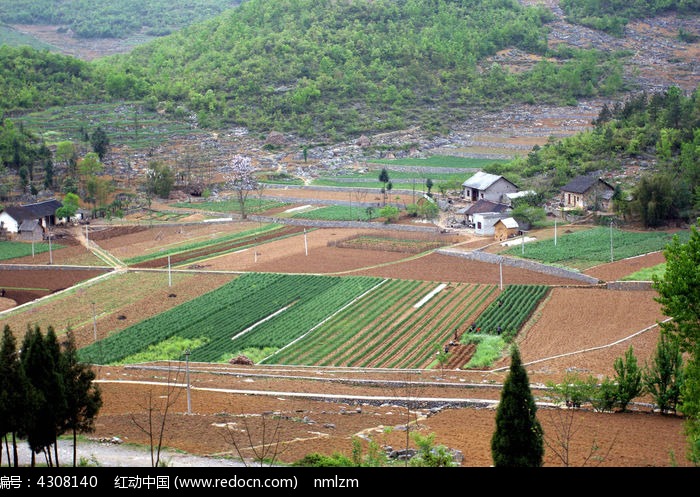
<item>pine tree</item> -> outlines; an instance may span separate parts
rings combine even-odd
[[[26,379],[20,366],[18,352],[16,346],[16,340],[9,325],[6,324],[3,331],[2,344],[0,348],[0,434],[2,445],[7,448],[8,466],[10,466],[10,448],[8,436],[12,438],[12,466],[18,467],[17,437],[21,429],[25,407],[25,397]],[[2,463],[2,447],[0,447],[0,463]]]
[[[73,433],[73,466],[77,466],[77,433],[92,433],[95,428],[94,424],[95,418],[102,405],[101,391],[93,382],[96,376],[94,372],[89,365],[78,361],[77,349],[73,332],[70,328],[66,334],[63,352],[61,356],[61,370],[66,396],[67,410],[64,422],[64,429]]]
[[[651,365],[647,365],[643,371],[644,385],[646,390],[653,398],[661,413],[676,412],[676,407],[680,400],[684,381],[683,369],[684,365],[683,357],[679,343],[666,333],[662,332],[657,343],[657,349]]]
[[[544,452],[544,440],[542,427],[536,417],[537,408],[530,389],[528,375],[522,364],[518,347],[514,344],[511,349],[511,363],[509,373],[504,383],[496,414],[496,429],[492,437],[491,444],[492,458],[495,467],[542,467]]]
[[[638,366],[636,357],[632,346],[630,346],[625,353],[624,358],[618,357],[614,363],[614,367],[616,374],[615,382],[617,385],[617,402],[621,410],[625,412],[630,402],[635,398],[643,393],[643,376],[642,371]]]
[[[26,438],[32,453],[31,465],[35,467],[35,455],[43,451],[48,465],[53,466],[53,461],[50,450],[57,440],[57,427],[61,418],[66,411],[62,380],[58,369],[57,354],[57,343],[52,328],[45,341],[39,326],[29,327],[23,341],[20,359],[22,369],[28,380],[26,391],[28,405],[23,418],[23,434]]]

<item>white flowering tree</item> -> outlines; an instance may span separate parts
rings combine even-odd
[[[246,202],[250,193],[259,189],[259,183],[255,176],[255,170],[252,165],[250,158],[240,155],[235,155],[232,159],[229,171],[223,175],[226,183],[226,188],[234,191],[239,203],[241,217],[246,220],[247,214],[245,207]]]

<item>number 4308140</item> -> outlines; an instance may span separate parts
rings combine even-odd
[[[61,476],[41,475],[35,484],[43,488],[95,488],[98,484],[98,480],[96,476],[73,476],[67,475]]]

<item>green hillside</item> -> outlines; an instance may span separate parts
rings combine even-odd
[[[553,13],[543,6],[525,7],[515,0],[461,1],[366,1],[250,0],[213,18],[199,22],[135,48],[132,52],[98,59],[85,66],[72,69],[71,58],[50,57],[40,52],[7,50],[0,54],[0,67],[17,68],[2,74],[5,91],[0,100],[0,110],[21,113],[53,105],[130,100],[142,101],[145,110],[159,110],[175,117],[195,116],[199,128],[217,128],[235,125],[266,133],[273,129],[320,141],[336,140],[363,133],[401,129],[415,124],[441,133],[476,109],[493,108],[511,103],[571,103],[580,98],[602,95],[611,96],[624,89],[621,76],[624,54],[586,49],[551,50],[546,38]],[[512,72],[488,59],[504,49],[523,51],[538,61],[530,71]]]

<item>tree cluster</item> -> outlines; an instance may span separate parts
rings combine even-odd
[[[636,163],[642,160],[654,163],[634,184],[624,185],[627,190],[618,190],[614,199],[615,210],[623,217],[641,221],[646,227],[657,227],[673,221],[693,222],[700,211],[700,99],[700,87],[687,96],[676,86],[664,91],[651,94],[642,92],[612,106],[604,105],[596,119],[592,130],[539,146],[535,146],[528,155],[505,164],[493,164],[484,169],[489,173],[504,175],[517,184],[542,184],[548,198],[558,193],[559,188],[576,176],[621,170],[630,160]]]
[[[102,397],[98,386],[94,384],[95,374],[89,365],[78,361],[76,344],[72,333],[69,329],[62,344],[51,325],[43,334],[39,326],[28,327],[19,350],[13,333],[9,326],[5,324],[0,349],[0,433],[3,443],[0,449],[0,465],[6,449],[7,465],[16,467],[20,465],[17,447],[22,440],[27,442],[31,451],[31,466],[36,466],[36,454],[43,454],[47,466],[59,466],[57,441],[59,436],[69,433],[73,438],[73,466],[77,466],[77,434],[94,432],[94,421],[102,405]]]
[[[692,0],[610,0],[603,2],[596,0],[562,0],[560,5],[569,22],[580,24],[618,36],[622,36],[629,20],[652,17],[665,12],[674,11],[684,14],[700,11],[700,5]]]
[[[113,0],[107,3],[95,3],[88,0],[73,0],[69,2],[57,2],[53,0],[0,0],[0,17],[5,23],[59,25],[65,31],[70,29],[77,38],[124,38],[130,35],[141,33],[151,36],[161,36],[219,14],[239,4],[240,0]]]

